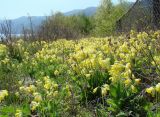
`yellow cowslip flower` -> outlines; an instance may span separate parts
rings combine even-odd
[[[90,70],[89,73],[92,74],[95,72],[92,70]]]
[[[126,69],[129,70],[131,69],[131,64],[129,63],[126,64]]]
[[[105,96],[110,89],[108,84],[104,84],[101,88],[101,92],[102,96]]]
[[[137,35],[137,39],[140,40],[142,39],[142,34],[140,33],[138,34]]]
[[[18,109],[17,108],[15,115],[15,117],[22,117],[23,115],[22,114],[22,110]]]
[[[109,69],[110,67],[110,58],[107,58],[103,60],[102,58],[98,58],[100,59],[98,61],[100,66],[104,69]]]
[[[123,45],[122,44],[119,48],[121,52],[123,52],[128,53],[129,51],[128,47],[127,42],[124,42]]]
[[[146,39],[148,38],[148,34],[145,32],[143,32],[142,35],[143,38]]]
[[[126,86],[130,85],[132,81],[130,80],[132,79],[126,79],[124,82],[124,83]]]
[[[51,92],[47,91],[46,93],[47,97],[46,95],[47,99],[53,99],[53,92]]]
[[[5,54],[7,50],[7,46],[3,44],[0,44],[0,55],[4,54],[4,52]]]
[[[88,80],[89,78],[90,80],[91,74],[85,74],[85,75]]]
[[[72,87],[71,85],[66,85],[65,89],[68,96],[70,97],[72,95],[71,91]]]
[[[66,88],[65,89],[69,91],[73,88],[72,87],[71,85],[66,85]]]
[[[58,93],[58,91],[54,91],[53,96],[53,97],[57,97]]]
[[[93,89],[93,93],[96,93],[98,88],[99,87],[97,87]]]
[[[45,82],[50,82],[50,80],[49,76],[46,76],[43,78]]]
[[[6,90],[1,90],[0,93],[0,103],[3,99],[4,101],[4,98],[8,96],[8,91]]]
[[[149,87],[151,88],[146,88],[146,92],[151,95],[152,95],[153,98],[155,94],[155,90],[154,87]]]
[[[32,111],[36,110],[36,108],[41,104],[39,102],[33,101],[32,101],[30,105],[30,107]]]
[[[51,82],[48,82],[44,84],[44,88],[48,90],[50,89],[52,85]]]
[[[53,84],[54,89],[58,89],[58,84],[54,83]]]
[[[45,85],[44,83],[44,88],[48,90],[50,89],[52,85],[52,81],[50,80],[49,76],[45,76],[44,79]]]
[[[42,100],[42,97],[40,93],[37,92],[33,94],[34,98],[34,101],[39,102],[43,101]]]
[[[123,60],[127,59],[126,58],[126,54],[122,53],[117,54],[119,53],[116,54],[120,56],[119,57]]]
[[[132,93],[136,93],[137,91],[136,87],[133,85],[131,85],[131,87]]]
[[[34,93],[36,91],[36,87],[33,85],[28,86],[30,87],[26,87],[26,91],[29,93]]]
[[[67,91],[67,95],[69,98],[72,94],[71,91]]]
[[[130,69],[128,70],[123,73],[125,79],[126,78],[130,78],[131,77],[131,73],[132,73]]]
[[[23,86],[19,87],[19,89],[20,91],[24,91],[26,89],[24,88],[26,87]]]
[[[59,71],[57,70],[55,70],[54,73],[54,75],[58,76],[59,75]]]
[[[8,91],[6,90],[2,90],[3,94],[6,96],[8,96]]]
[[[141,82],[141,79],[135,79],[135,83],[138,84],[142,83]]]
[[[37,80],[36,82],[37,86],[41,86],[42,85],[42,81],[41,80]]]
[[[132,57],[136,57],[135,56],[137,52],[138,51],[134,48],[131,48],[131,53]]]
[[[9,63],[10,59],[6,58],[5,59],[1,61],[5,64]]]
[[[133,73],[132,75],[132,79],[135,79],[135,77]]]
[[[160,93],[160,83],[158,83],[155,88],[158,93]]]
[[[124,70],[125,66],[124,68],[124,65],[118,62],[115,62],[113,66],[112,64],[110,71],[109,69],[110,76],[111,74],[110,80],[111,78],[112,82],[116,82],[120,80],[121,77],[119,77],[123,75],[122,74]]]

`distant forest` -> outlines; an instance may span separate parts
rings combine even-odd
[[[13,23],[17,23],[13,22],[10,20],[1,21],[0,28],[0,33],[4,35],[3,38],[11,39],[12,38],[12,34],[16,34],[16,32],[21,33],[21,38],[28,39],[39,39],[46,40],[44,39],[53,40],[61,38],[72,39],[77,39],[83,37],[93,36],[102,37],[110,35],[115,33],[116,27],[116,21],[129,10],[128,9],[134,4],[130,2],[126,2],[122,0],[119,0],[119,4],[116,4],[116,5],[112,3],[112,0],[101,0],[101,2],[97,9],[93,7],[84,10],[74,11],[69,12],[64,14],[60,12],[58,12],[54,13],[49,16],[39,17],[38,18],[29,16],[27,20],[23,17],[21,18],[27,21],[25,22],[28,22],[27,26],[23,25],[17,26],[19,27],[14,28]]]

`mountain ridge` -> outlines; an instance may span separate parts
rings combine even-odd
[[[30,28],[30,24],[29,17],[27,16],[23,16],[13,19],[11,19],[12,23],[13,34],[20,34],[22,32],[22,28],[24,27],[26,28]],[[87,7],[89,8],[81,9],[77,9],[63,13],[65,16],[70,16],[74,15],[83,14],[87,16],[91,16],[94,15],[97,9],[97,7]],[[29,16],[31,17],[34,29],[40,25],[46,18],[46,16]],[[6,21],[1,19],[0,18],[0,23],[3,23],[1,22]]]

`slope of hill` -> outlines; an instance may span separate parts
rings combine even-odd
[[[28,17],[27,16],[24,16],[11,20],[13,25],[12,27],[13,29],[13,33],[18,34],[20,34],[22,31],[23,25],[25,28],[29,28],[30,26],[30,22]],[[93,16],[91,15],[95,14],[97,8],[95,7],[89,7],[85,9],[78,9],[74,10],[64,13],[65,16],[69,16],[74,15],[81,14],[81,13],[86,15],[87,16]],[[44,21],[46,17],[44,16],[33,16],[31,17],[34,29],[39,26],[42,22],[43,21]],[[2,21],[4,20],[0,20],[0,23],[4,22]]]
[[[14,27],[13,30],[14,28],[13,33],[19,34],[23,31],[22,30],[23,27],[28,28],[30,27],[30,21],[28,17],[25,16],[12,20],[13,26]],[[44,22],[45,18],[44,16],[32,16],[31,18],[33,25],[34,29],[39,26],[42,22],[43,20]]]
[[[69,16],[73,15],[82,14],[80,13],[87,15],[85,16],[90,16],[94,15],[97,9],[97,7],[89,7],[85,9],[78,9],[74,10],[64,13],[64,15]]]

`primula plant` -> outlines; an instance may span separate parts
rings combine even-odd
[[[133,31],[130,32],[129,37],[125,35],[115,36],[103,38],[86,38],[78,40],[69,40],[61,39],[52,42],[38,41],[31,41],[16,40],[10,45],[0,44],[0,116],[8,116],[23,117],[27,116],[50,117],[77,116],[88,117],[99,116],[105,117],[112,116],[137,117],[141,116],[156,117],[160,117],[160,108],[159,104],[160,100],[160,48],[159,44],[160,40],[160,31],[150,32],[149,33],[143,32],[138,33]]]

